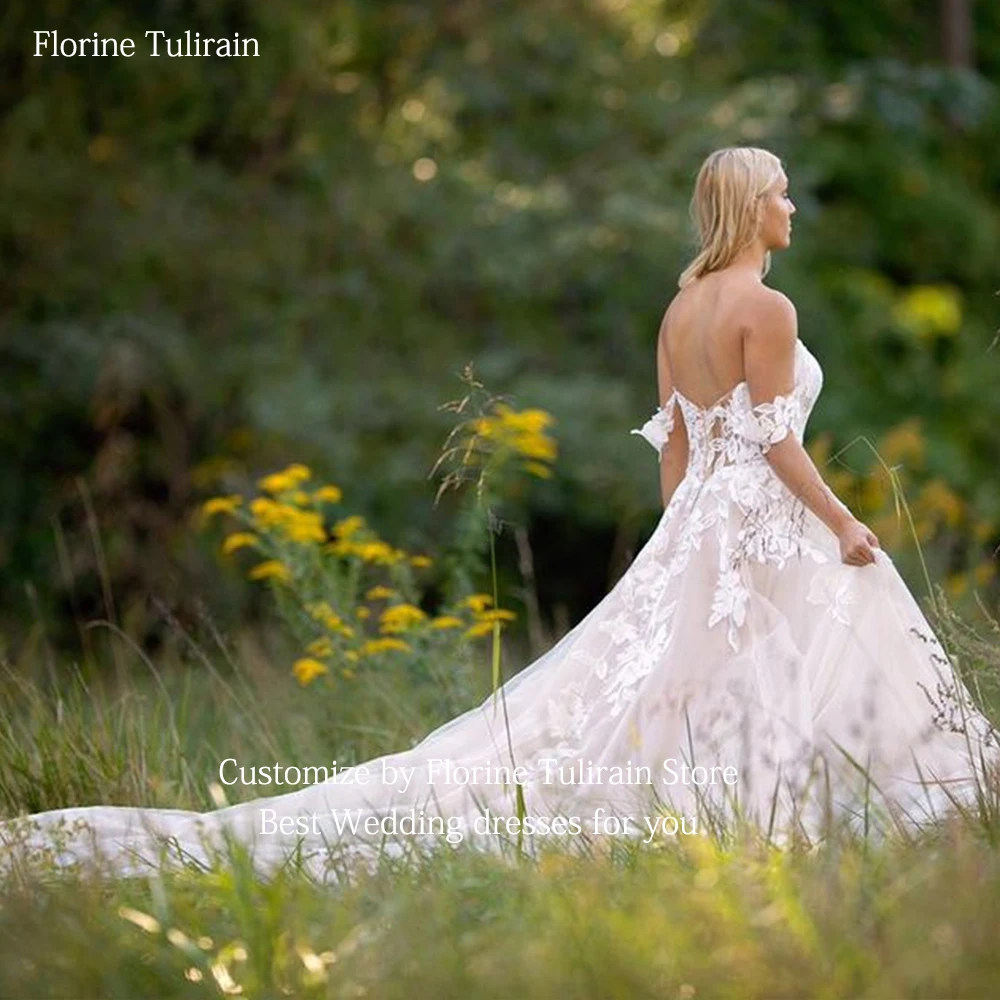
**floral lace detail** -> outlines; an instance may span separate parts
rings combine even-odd
[[[561,760],[577,755],[596,719],[619,719],[632,704],[642,683],[667,656],[675,634],[681,582],[696,552],[717,566],[707,626],[723,628],[727,648],[738,652],[749,611],[755,565],[785,566],[791,559],[808,557],[825,564],[829,557],[806,536],[806,509],[777,478],[765,457],[768,448],[792,433],[801,441],[806,421],[822,385],[822,372],[813,356],[801,344],[796,357],[796,384],[791,393],[752,407],[747,386],[742,382],[723,400],[706,410],[675,391],[642,427],[633,429],[662,454],[679,412],[686,425],[689,447],[688,468],[649,541],[606,600],[611,603],[588,629],[584,624],[578,634],[588,639],[569,654],[575,665],[573,676],[587,679],[584,687],[572,686],[553,693],[544,706],[549,744],[538,755]]]
[[[813,605],[824,606],[829,616],[842,625],[850,626],[851,620],[848,610],[855,602],[856,594],[853,585],[854,576],[842,575],[838,583],[828,576],[818,574],[813,577],[807,599]]]
[[[802,397],[794,392],[787,395],[776,396],[773,401],[758,404],[746,413],[746,418],[740,430],[744,439],[760,444],[762,453],[766,453],[770,447],[784,439],[798,424],[802,416]]]
[[[669,402],[676,400],[688,430],[689,454],[687,473],[663,515],[658,531],[675,522],[679,527],[666,555],[666,570],[658,584],[667,587],[671,578],[682,574],[692,552],[701,548],[705,533],[712,528],[718,553],[718,574],[708,620],[709,627],[726,622],[729,646],[736,652],[751,590],[749,571],[751,564],[772,564],[782,569],[789,559],[807,556],[822,564],[829,558],[805,536],[806,509],[778,479],[765,457],[770,447],[792,434],[801,442],[808,418],[822,387],[822,370],[803,343],[797,340],[795,382],[792,392],[752,406],[746,381],[740,383],[721,401],[708,408],[700,407],[675,390]],[[673,428],[673,419],[662,417],[662,407],[649,423],[658,422],[653,434],[643,436],[661,449],[668,436],[655,432]]]
[[[677,399],[676,393],[673,393],[663,405],[655,409],[653,416],[640,427],[632,429],[630,433],[640,435],[656,449],[661,460],[663,449],[674,427],[674,412]]]

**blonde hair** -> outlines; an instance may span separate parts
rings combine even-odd
[[[680,276],[678,284],[681,288],[704,274],[724,268],[752,243],[759,232],[762,217],[763,197],[781,177],[782,167],[780,159],[769,151],[754,147],[727,147],[715,151],[708,156],[699,170],[690,207],[691,217],[698,233],[700,250]],[[770,251],[765,254],[762,278],[770,268]]]

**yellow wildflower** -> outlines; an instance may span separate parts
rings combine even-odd
[[[290,495],[291,502],[299,506],[303,506],[311,502],[311,494],[303,490],[296,490]]]
[[[312,472],[310,468],[300,463],[293,463],[284,469],[284,474],[290,477],[296,482],[306,481],[312,477]]]
[[[394,650],[403,651],[411,651],[411,646],[404,641],[399,639],[386,637],[388,638],[383,638],[368,640],[357,651],[360,656],[366,656],[375,655],[382,652]]]
[[[431,566],[433,563],[432,559],[424,555],[415,555],[410,558],[410,565],[416,568],[425,568]]]
[[[322,550],[326,553],[337,556],[348,556],[354,553],[356,549],[356,545],[348,540],[341,540],[324,545]]]
[[[362,559],[367,562],[386,564],[392,563],[395,559],[395,550],[387,543],[382,540],[358,544],[355,548],[356,553]]]
[[[356,616],[360,619],[364,620],[370,617],[371,612],[369,608],[361,606],[357,608],[356,612]]]
[[[297,659],[293,666],[293,672],[301,685],[306,686],[319,676],[328,673],[328,669],[325,664],[311,657]]]
[[[315,619],[322,620],[327,616],[336,615],[335,611],[329,603],[324,600],[319,602],[312,602],[305,605],[305,609],[308,614]]]
[[[326,657],[332,655],[334,647],[328,637],[322,637],[313,641],[306,647],[306,651],[312,656],[317,657]]]
[[[552,478],[552,472],[548,467],[537,461],[530,461],[525,464],[525,471],[540,478],[547,479]]]
[[[342,499],[342,490],[335,485],[326,485],[313,492],[313,499],[320,502],[337,503]]]
[[[257,484],[260,489],[266,492],[277,495],[283,493],[293,490],[296,484],[294,480],[282,473],[273,473],[258,480]]]
[[[440,629],[444,629],[461,627],[465,624],[462,619],[455,616],[446,615],[433,618],[429,623],[431,628]]]
[[[960,293],[953,287],[941,284],[916,286],[902,295],[894,308],[896,319],[918,336],[929,337],[936,335],[954,335],[962,324],[962,302]]]
[[[285,520],[281,527],[284,534],[292,541],[300,543],[323,542],[326,536],[320,515],[310,512],[296,512],[296,516]]]
[[[351,662],[357,662],[359,658],[358,653],[352,650],[349,650],[344,653],[345,658]]]
[[[259,487],[267,492],[276,494],[295,489],[298,484],[312,477],[312,471],[304,465],[296,463],[288,466],[281,471],[262,478],[258,482]]]
[[[354,636],[354,630],[344,622],[341,617],[326,601],[307,604],[304,609],[316,620],[321,622],[331,631],[349,637]]]
[[[492,621],[485,621],[474,624],[463,633],[464,637],[469,638],[475,638],[492,634],[494,629],[494,625]]]
[[[337,522],[333,527],[332,531],[335,537],[341,539],[345,539],[365,526],[365,519],[359,515],[353,515]]]
[[[514,439],[513,444],[517,451],[528,458],[554,460],[557,455],[557,445],[553,439],[538,434],[523,434]]]
[[[365,597],[368,600],[376,600],[398,596],[399,592],[392,588],[387,587],[383,585],[375,585],[366,592]]]
[[[351,668],[342,668],[341,673],[344,678],[349,679],[353,679],[356,675],[355,671]]]
[[[243,498],[239,495],[230,495],[211,498],[202,505],[201,510],[202,516],[206,519],[218,513],[229,514],[233,513],[242,503]]]
[[[404,631],[425,620],[427,616],[423,610],[416,606],[406,603],[391,606],[385,609],[380,616],[380,632],[385,633]]]
[[[251,502],[250,509],[255,520],[261,527],[269,527],[281,522],[280,505],[268,498],[258,497]]]
[[[482,593],[478,593],[469,596],[459,602],[460,606],[466,606],[477,612],[481,612],[489,605],[493,603],[493,599],[490,595]]]
[[[516,620],[516,614],[508,609],[491,609],[476,613],[477,620],[482,621],[511,621]]]
[[[228,536],[224,541],[222,545],[221,550],[224,555],[229,555],[241,548],[255,545],[259,539],[255,534],[248,532],[238,532]]]
[[[515,411],[506,404],[500,402],[496,407],[496,412],[503,424],[515,430],[536,433],[541,431],[555,421],[552,415],[540,409],[532,408],[521,411]]]
[[[247,577],[252,580],[259,580],[269,578],[273,578],[283,582],[289,582],[292,578],[289,569],[278,560],[268,560],[252,568]]]

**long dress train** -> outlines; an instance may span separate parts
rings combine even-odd
[[[707,409],[676,393],[637,432],[660,452],[678,417],[685,421],[690,445],[689,468],[649,539],[611,591],[571,631],[484,702],[440,727],[411,749],[373,759],[332,781],[202,814],[177,810],[89,807],[41,813],[2,829],[19,837],[20,849],[43,850],[58,840],[57,864],[98,852],[124,874],[154,865],[164,837],[178,854],[204,862],[225,837],[247,845],[261,871],[295,856],[320,878],[329,875],[335,859],[399,855],[409,847],[472,842],[506,852],[522,833],[527,844],[631,835],[646,840],[697,833],[740,816],[783,840],[793,828],[814,836],[831,817],[877,826],[918,825],[978,796],[998,758],[998,734],[975,706],[889,556],[877,549],[875,564],[857,568],[841,563],[837,538],[779,481],[766,459],[767,450],[791,432],[800,441],[824,380],[818,362],[801,341],[796,346],[795,386],[789,394],[753,407],[744,381]]]

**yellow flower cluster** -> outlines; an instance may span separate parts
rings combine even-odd
[[[557,456],[557,441],[543,432],[555,419],[545,411],[538,409],[515,410],[503,403],[497,403],[494,413],[471,421],[471,429],[474,434],[500,448],[508,449],[525,460],[524,470],[541,478],[551,478],[551,471],[546,462],[554,462]],[[470,452],[474,455],[475,445],[474,440],[470,445]]]
[[[406,603],[391,606],[385,609],[379,617],[380,633],[388,634],[404,632],[427,620],[428,616],[423,610],[416,606]]]
[[[360,515],[346,516],[327,528],[322,511],[312,505],[339,503],[343,496],[339,486],[325,485],[310,492],[302,487],[313,475],[305,465],[293,464],[258,481],[262,494],[245,503],[240,495],[219,496],[203,503],[201,510],[206,519],[221,513],[241,520],[246,529],[229,533],[220,549],[226,557],[247,547],[272,556],[249,569],[248,577],[253,580],[270,580],[288,586],[294,596],[299,573],[314,573],[318,562],[312,555],[305,563],[294,553],[286,559],[285,543],[314,547],[314,554],[331,555],[374,566],[389,566],[391,581],[409,581],[407,567],[423,569],[434,565],[429,555],[412,555],[379,538]],[[365,603],[339,612],[327,600],[303,602],[303,608],[323,631],[306,645],[302,656],[294,661],[291,672],[303,687],[339,668],[339,674],[348,680],[356,676],[352,666],[366,659],[388,653],[413,653],[414,647],[402,637],[458,630],[463,640],[492,635],[496,624],[515,620],[514,612],[492,608],[494,598],[484,593],[473,594],[458,603],[453,611],[432,617],[409,598],[410,582],[404,588],[377,582],[362,591],[364,602],[387,602],[375,616],[377,635],[365,634],[361,624],[374,614]],[[531,460],[550,459],[555,453],[540,434],[551,418],[537,410],[519,414],[502,406],[488,431],[514,443],[521,454],[537,456]],[[361,566],[328,569],[344,576],[353,590]],[[357,620],[350,625],[344,615]]]
[[[337,539],[347,539],[361,530],[366,526],[365,519],[360,515],[352,515],[337,522],[333,527],[331,532]]]
[[[444,615],[435,617],[429,622],[429,626],[434,629],[442,629],[461,628],[465,624],[462,619],[452,615]]]
[[[961,296],[957,289],[947,285],[922,285],[911,288],[901,296],[895,306],[894,311],[896,320],[919,337],[925,338],[954,335],[960,328],[962,320],[962,307]]]
[[[398,636],[403,633],[452,629],[464,629],[462,639],[471,639],[492,635],[496,623],[504,623],[516,620],[515,612],[489,607],[493,600],[488,594],[476,593],[458,602],[458,609],[468,609],[473,619],[472,625],[458,615],[448,614],[432,617],[414,604],[404,601],[387,606],[378,616],[379,637],[363,638],[353,647],[341,647],[328,636],[322,636],[312,641],[306,648],[307,657],[329,662],[339,657],[354,663],[387,652],[413,652],[413,646]],[[353,638],[354,632],[327,602],[317,602],[306,605],[306,611],[332,634]],[[399,590],[383,585],[377,585],[368,589],[364,597],[369,600],[383,600],[401,597]],[[304,665],[297,671],[307,678],[302,683],[309,683],[320,675],[312,668]],[[354,610],[358,618],[367,618],[371,612],[367,607],[361,606]],[[354,677],[354,671],[348,669],[340,671],[344,677]]]
[[[328,673],[328,668],[325,664],[314,658],[308,657],[298,659],[293,666],[293,673],[301,685],[306,686],[318,677]]]
[[[224,541],[221,550],[224,555],[229,555],[242,548],[256,545],[258,541],[258,536],[249,532],[237,532],[228,536]]]
[[[248,574],[249,579],[253,580],[274,579],[284,583],[290,583],[292,578],[290,570],[284,564],[277,560],[268,560],[257,565],[250,570]]]
[[[278,502],[266,497],[259,497],[249,505],[256,527],[282,535],[289,540],[301,544],[325,542],[326,536],[322,515],[316,512],[303,510],[291,504]]]
[[[306,610],[313,618],[321,623],[332,633],[351,639],[355,634],[354,628],[344,622],[340,615],[334,610],[327,601],[312,603],[306,606]]]
[[[326,485],[313,492],[311,500],[322,503],[339,503],[343,495],[341,489],[334,485]]]
[[[369,640],[362,644],[357,651],[358,655],[364,657],[378,654],[385,651],[397,650],[406,652],[410,651],[412,647],[404,641],[399,639],[386,637],[388,638],[378,638]]]
[[[306,466],[297,463],[288,466],[284,470],[264,477],[258,480],[258,485],[263,491],[277,495],[298,489],[301,483],[309,480],[312,476],[311,470]]]
[[[459,607],[467,607],[471,609],[475,612],[481,612],[493,602],[492,596],[484,593],[477,593],[467,597],[459,603]]]
[[[239,495],[230,495],[211,498],[202,505],[201,510],[202,517],[206,520],[217,514],[233,514],[242,503],[243,498]]]
[[[332,656],[334,652],[334,647],[328,637],[322,637],[319,639],[315,640],[308,645],[306,650],[311,656],[320,657],[325,657]]]
[[[475,613],[476,622],[464,632],[465,638],[474,638],[492,634],[494,630],[494,624],[515,620],[516,616],[513,612],[503,609],[495,609]]]

